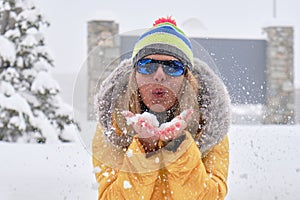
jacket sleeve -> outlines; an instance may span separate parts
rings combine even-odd
[[[97,182],[99,183],[98,194],[98,200],[103,199],[107,200],[116,199],[150,199],[154,189],[155,180],[158,178],[158,166],[156,157],[146,158],[142,147],[136,138],[134,138],[126,153],[116,153],[116,150],[105,141],[101,128],[98,127],[93,140],[93,164],[97,173],[95,174]]]
[[[178,154],[182,151],[185,151],[176,158],[176,160],[165,166],[168,179],[168,183],[170,188],[170,194],[174,200],[187,199],[202,199],[209,200],[224,199],[227,193],[227,184],[226,184],[228,173],[229,158],[228,135],[218,144],[212,148],[212,149],[205,158],[201,158],[201,154],[196,144],[190,134],[186,131],[186,138],[175,153]],[[165,160],[171,156],[174,156],[174,153],[169,151],[163,151],[163,160]]]

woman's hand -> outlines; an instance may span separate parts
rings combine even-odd
[[[187,126],[189,120],[193,112],[193,109],[189,109],[184,111],[179,115],[175,117],[172,121],[164,123],[159,127],[159,123],[154,115],[146,112],[142,114],[134,114],[129,111],[123,111],[122,114],[126,119],[128,125],[132,125],[134,129],[138,135],[139,140],[143,145],[146,152],[154,151],[158,149],[158,141],[159,139],[165,142],[167,142],[176,138],[181,135],[183,131]]]
[[[161,140],[165,142],[172,140],[176,138],[180,135],[181,135],[183,131],[187,126],[189,120],[193,112],[193,109],[189,109],[184,111],[179,115],[177,116],[172,120],[170,122],[164,123],[160,126],[159,130],[160,140]]]
[[[133,114],[132,112],[128,111],[123,111],[122,114],[126,119],[128,125],[132,125],[135,131],[138,135],[139,140],[143,146],[146,152],[154,151],[157,150],[158,146],[159,132],[158,128],[159,124],[155,116],[149,113],[137,114]]]

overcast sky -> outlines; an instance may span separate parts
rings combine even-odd
[[[153,0],[149,1],[131,0],[65,0],[61,1],[57,0],[33,0],[36,4],[45,15],[52,25],[45,31],[46,41],[54,57],[56,67],[55,72],[61,72],[65,71],[77,73],[86,59],[87,51],[87,21],[94,19],[113,19],[120,24],[120,33],[125,33],[133,30],[150,27],[155,19],[162,16],[172,15],[176,19],[178,26],[188,33],[192,30],[185,30],[184,23],[191,18],[195,18],[199,21],[198,36],[205,35],[228,37],[251,38],[263,37],[262,28],[272,23],[274,13],[273,4],[274,0],[205,0],[186,0],[182,1],[176,0]],[[276,19],[280,25],[293,25],[295,30],[295,66],[299,65],[300,61],[300,52],[298,48],[300,41],[300,10],[300,1],[296,0],[276,0]],[[299,67],[295,67],[296,83],[297,87],[300,87],[300,72]]]

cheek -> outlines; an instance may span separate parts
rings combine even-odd
[[[152,89],[151,85],[145,85],[145,84],[139,87],[139,92],[142,98],[145,99],[149,99],[151,96]]]
[[[173,90],[175,94],[178,94],[180,92],[183,82],[183,78],[185,77],[178,77],[176,78],[170,79],[169,84],[168,82],[168,87],[172,89]]]
[[[149,78],[149,77],[141,75],[142,74],[137,73],[136,76],[136,81],[139,88],[143,86],[144,85],[146,85],[152,82],[151,81]]]

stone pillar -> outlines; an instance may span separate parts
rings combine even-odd
[[[269,124],[294,124],[295,117],[294,92],[294,65],[293,61],[294,53],[293,49],[294,41],[294,35],[293,27],[283,26],[276,27],[267,27],[263,29],[267,34],[268,38],[267,57],[267,89],[264,119],[264,123]]]
[[[295,90],[295,122],[296,124],[300,124],[300,90],[299,88]]]
[[[87,58],[88,71],[88,120],[95,120],[94,107],[94,98],[95,90],[98,86],[97,84],[102,82],[119,63],[120,51],[120,40],[118,35],[119,31],[119,25],[113,21],[92,20],[88,22],[88,60]]]

